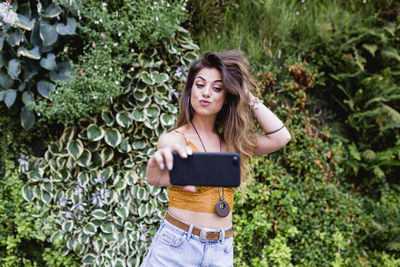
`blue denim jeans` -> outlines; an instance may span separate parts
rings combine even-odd
[[[233,237],[226,238],[222,240],[210,240],[206,242],[202,242],[199,236],[192,234],[190,230],[187,232],[171,224],[164,217],[159,229],[154,237],[148,253],[141,265],[141,267],[170,267],[176,267],[180,266],[185,267],[201,267],[205,266],[214,267],[220,266],[225,267],[233,266]],[[227,230],[231,227],[222,230]]]

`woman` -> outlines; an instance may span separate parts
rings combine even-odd
[[[180,100],[180,111],[176,129],[159,137],[157,150],[147,163],[146,178],[149,184],[161,186],[170,186],[168,194],[170,201],[168,211],[141,266],[233,266],[233,239],[232,216],[233,200],[235,189],[229,188],[184,186],[184,187],[171,186],[169,172],[173,167],[172,151],[177,151],[181,158],[186,158],[194,152],[238,152],[242,158],[241,162],[242,178],[248,173],[248,158],[270,153],[279,149],[291,140],[290,134],[281,121],[257,98],[253,96],[254,82],[250,74],[249,65],[242,52],[235,50],[220,53],[208,52],[192,64],[188,75],[186,85]],[[266,134],[255,135],[251,117],[253,113]],[[224,215],[216,210],[216,204],[223,200],[228,210]]]

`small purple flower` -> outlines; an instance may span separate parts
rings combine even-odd
[[[21,172],[24,173],[27,171],[29,171],[29,162],[26,160],[29,159],[29,156],[27,156],[23,154],[22,154],[18,160],[19,163],[21,167]]]
[[[76,209],[78,209],[78,211],[84,211],[84,206],[87,206],[87,203],[78,203],[74,205],[68,210],[73,211]]]
[[[148,228],[147,228],[143,225],[140,226],[142,232],[144,233],[148,231]]]
[[[80,186],[79,182],[74,183],[76,184],[76,189],[74,193],[74,195],[79,195],[84,191],[82,190],[86,187],[81,185]]]
[[[60,201],[60,205],[61,207],[65,207],[68,203],[68,200],[65,198],[61,198]]]
[[[105,181],[105,177],[103,176],[101,176],[96,179],[95,180],[96,184],[97,183],[103,184]]]
[[[106,204],[105,199],[110,196],[110,191],[106,189],[102,189],[99,191],[94,192],[96,193],[92,193],[93,198],[92,200],[92,204],[97,206],[101,208],[102,207]]]
[[[69,212],[67,212],[65,216],[65,217],[70,219],[74,218],[74,217],[73,213]]]

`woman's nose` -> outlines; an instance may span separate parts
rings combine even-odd
[[[209,97],[210,96],[211,88],[209,86],[205,86],[205,87],[203,91],[203,96],[205,97]]]

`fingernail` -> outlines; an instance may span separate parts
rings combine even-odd
[[[183,156],[185,158],[187,158],[187,155],[184,151]]]
[[[173,166],[173,163],[168,163],[168,169],[171,170],[172,170]]]
[[[192,155],[193,152],[192,151],[189,147],[187,150],[187,154],[190,155]]]
[[[165,166],[162,162],[160,165],[160,169],[163,170]]]

